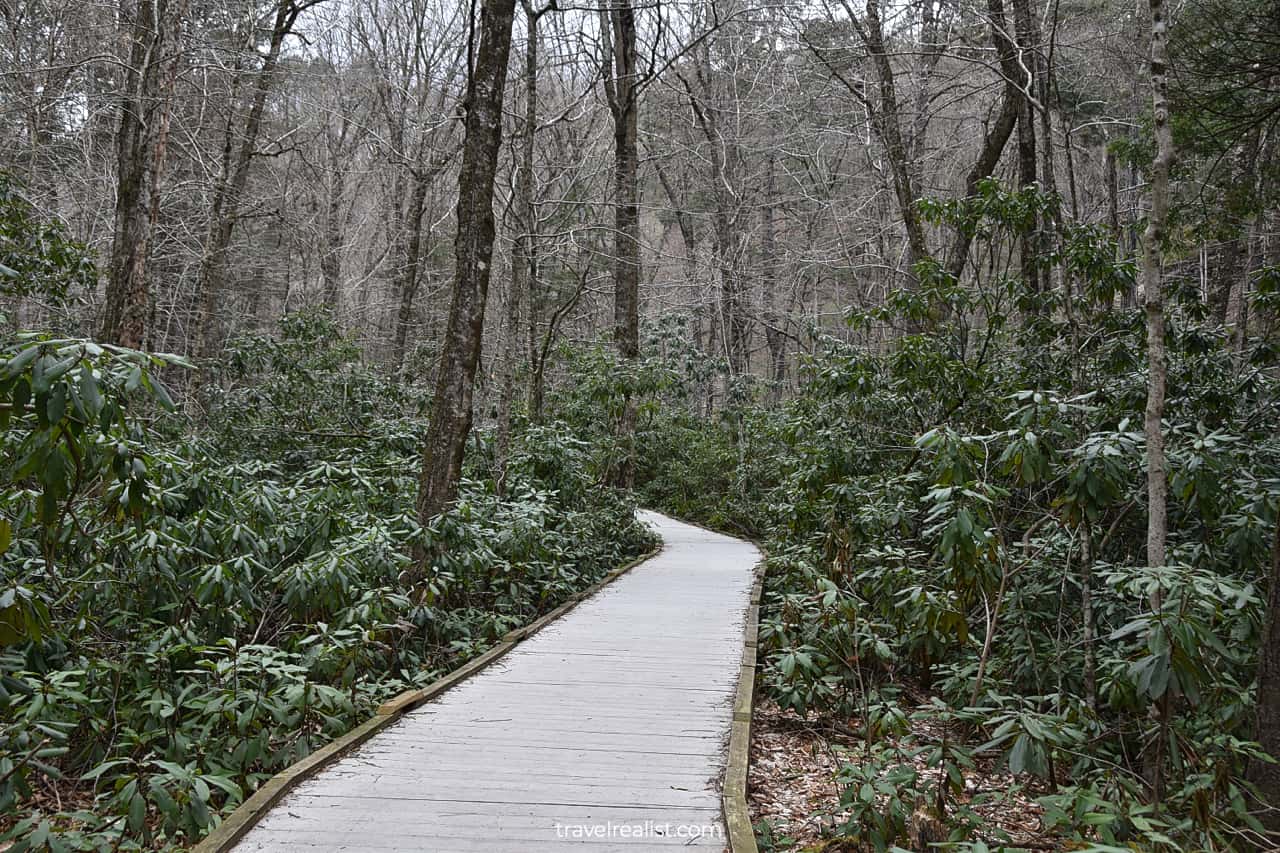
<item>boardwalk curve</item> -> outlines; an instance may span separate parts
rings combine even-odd
[[[721,850],[725,844],[719,789],[723,776],[757,550],[747,543],[645,511],[641,516],[663,536],[664,549],[525,641],[485,670],[373,736],[369,741],[292,790],[243,837],[237,851],[402,851],[579,852],[668,850],[683,847]]]

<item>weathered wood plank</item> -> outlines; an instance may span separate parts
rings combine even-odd
[[[722,850],[726,840],[721,790],[731,729],[751,700],[741,685],[744,669],[754,665],[754,647],[744,656],[744,633],[753,623],[753,571],[760,554],[752,545],[648,513],[665,540],[664,551],[605,587],[543,620],[538,633],[511,632],[483,666],[474,666],[445,693],[414,691],[383,706],[388,715],[404,714],[289,791],[241,838],[238,851],[326,850],[539,851],[640,851],[687,847]]]

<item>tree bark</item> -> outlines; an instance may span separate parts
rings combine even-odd
[[[413,187],[406,214],[400,222],[397,237],[397,252],[399,256],[393,287],[399,297],[392,354],[392,361],[397,371],[403,371],[408,348],[409,331],[413,321],[414,303],[421,276],[420,268],[422,251],[423,221],[428,191],[434,177],[416,170],[412,177]]]
[[[1168,99],[1167,68],[1167,25],[1163,0],[1148,0],[1151,17],[1150,70],[1154,133],[1157,149],[1151,172],[1151,207],[1143,242],[1142,268],[1148,351],[1148,390],[1144,422],[1146,445],[1146,471],[1148,496],[1147,565],[1159,573],[1166,564],[1167,510],[1167,479],[1162,422],[1165,400],[1167,372],[1162,274],[1162,249],[1168,213],[1170,172],[1175,155]],[[1161,700],[1157,711],[1160,733],[1152,749],[1148,773],[1154,800],[1160,802],[1164,792],[1164,732],[1168,724],[1169,706],[1167,693]],[[1163,604],[1163,589],[1158,585],[1152,595],[1151,608],[1158,612]]]
[[[1256,702],[1257,714],[1255,738],[1269,755],[1280,761],[1280,507],[1278,507],[1272,547],[1267,611],[1260,654]],[[1280,812],[1275,811],[1280,802],[1280,764],[1254,761],[1250,765],[1249,778],[1258,788],[1262,802],[1273,807],[1261,816],[1262,822],[1273,831],[1280,832]]]
[[[456,498],[466,443],[472,423],[472,402],[476,373],[481,351],[486,298],[490,278],[495,227],[492,204],[497,160],[501,145],[503,101],[514,14],[515,0],[492,0],[482,6],[480,20],[481,34],[474,67],[468,81],[464,140],[457,209],[456,266],[452,300],[437,377],[432,418],[423,446],[416,515],[423,525],[449,507]]]
[[[499,396],[498,424],[495,448],[499,489],[504,488],[512,425],[512,406],[514,397],[515,365],[519,351],[521,303],[530,282],[531,246],[536,229],[534,199],[534,162],[537,122],[538,13],[527,2],[524,6],[527,38],[524,74],[524,112],[520,134],[521,147],[515,187],[515,201],[518,232],[512,249],[510,285],[507,293],[503,360]]]
[[[573,292],[559,305],[552,311],[542,335],[533,341],[531,352],[531,374],[530,391],[531,419],[536,423],[541,421],[544,403],[546,368],[561,323],[577,305],[586,289],[591,271],[590,259],[585,259],[577,276],[577,283]]]
[[[710,181],[711,195],[714,200],[712,241],[721,287],[720,310],[725,332],[724,351],[731,377],[745,373],[747,368],[747,330],[742,265],[742,229],[740,229],[735,194],[738,181],[738,166],[741,156],[736,143],[725,134],[721,119],[721,108],[715,104],[711,81],[712,67],[709,49],[704,44],[695,67],[698,90],[682,78],[692,110],[708,146],[711,169]]]
[[[324,218],[325,239],[320,264],[323,283],[325,305],[336,315],[340,307],[341,297],[342,249],[343,241],[343,224],[341,212],[343,197],[345,193],[346,175],[345,167],[337,166],[333,173]]]
[[[1056,199],[1058,192],[1053,127],[1052,94],[1054,46],[1056,37],[1058,0],[1052,0],[1053,15],[1052,28],[1047,39],[1035,16],[1030,17],[1030,31],[1032,39],[1036,90],[1039,101],[1038,115],[1041,137],[1039,150],[1041,163],[1040,182],[1042,192]],[[1047,216],[1040,221],[1037,233],[1039,251],[1043,257],[1056,251],[1061,247],[1063,229],[1060,208],[1055,204],[1049,208]],[[1052,289],[1052,267],[1047,263],[1038,263],[1040,279],[1039,290],[1046,293]],[[1067,296],[1067,308],[1071,323],[1076,323],[1068,285],[1063,288]],[[1065,269],[1059,272],[1065,278]],[[1068,126],[1068,149],[1070,131]]]
[[[1150,69],[1157,154],[1152,166],[1150,187],[1151,207],[1143,240],[1142,273],[1144,288],[1144,309],[1146,317],[1149,373],[1145,424],[1148,500],[1147,563],[1151,568],[1160,568],[1166,564],[1167,507],[1167,482],[1162,423],[1167,374],[1162,276],[1162,250],[1169,205],[1169,182],[1174,152],[1167,91],[1167,24],[1162,0],[1148,0],[1152,19]]]
[[[979,184],[993,173],[1018,122],[1022,107],[1022,96],[1016,84],[1017,64],[1015,55],[1016,49],[1008,34],[1004,9],[1002,0],[988,0],[987,4],[991,41],[997,53],[1000,69],[1005,83],[996,119],[984,136],[983,146],[976,161],[965,178],[965,198],[974,198],[977,194]],[[967,262],[973,238],[971,229],[961,227],[955,234],[947,258],[947,272],[954,279],[959,279]]]
[[[907,239],[908,259],[908,282],[914,284],[915,280],[914,266],[929,255],[922,223],[915,205],[918,198],[918,191],[913,178],[914,168],[910,162],[902,134],[895,79],[890,59],[885,47],[879,0],[866,0],[866,25],[862,26],[855,16],[850,16],[865,44],[877,70],[879,97],[878,108],[873,117],[889,159],[896,196]]]
[[[976,162],[966,177],[965,190],[966,198],[974,198],[977,194],[979,184],[993,173],[1016,124],[1018,115],[1018,102],[1016,97],[1006,94],[1002,99],[1000,109],[995,122],[985,135],[983,147]],[[947,272],[954,279],[959,279],[967,263],[973,239],[973,230],[963,227],[956,230],[947,258]]]
[[[637,35],[635,13],[630,0],[619,0],[600,12],[604,45],[603,80],[614,128],[615,257],[614,318],[614,344],[623,362],[633,362],[639,359],[639,284],[641,276],[639,216],[638,158],[638,121],[639,71],[637,61]],[[627,391],[616,432],[622,456],[612,478],[615,485],[628,489],[634,483],[636,402]]]
[[[1034,96],[1036,89],[1036,69],[1038,61],[1034,36],[1035,27],[1028,0],[1013,0],[1016,45],[1014,74],[1020,102],[1017,129],[1017,155],[1019,187],[1024,190],[1035,186],[1037,179],[1036,127]],[[1023,278],[1030,290],[1038,292],[1040,283],[1037,245],[1040,224],[1037,216],[1020,238],[1020,266]]]
[[[1256,241],[1255,233],[1260,231],[1260,216],[1258,219],[1246,225],[1242,236],[1245,244],[1244,260],[1241,270],[1232,277],[1227,296],[1225,320],[1228,332],[1228,346],[1233,356],[1238,362],[1244,350],[1247,333],[1247,293],[1257,260]]]
[[[172,93],[180,62],[180,39],[188,0],[122,0],[121,18],[133,21],[133,38],[117,137],[117,187],[114,231],[101,339],[134,349],[142,347],[151,311],[148,263],[160,204],[159,186],[164,164],[171,113]]]
[[[762,297],[765,307],[765,339],[770,358],[770,382],[769,399],[776,404],[782,399],[787,378],[787,363],[786,340],[784,325],[785,320],[779,307],[780,299],[778,288],[775,211],[776,197],[775,160],[771,155],[767,166],[764,202],[760,208],[761,226],[761,279]]]
[[[685,199],[679,192],[661,161],[655,161],[654,168],[670,204],[684,247],[683,265],[686,285],[691,287],[698,281],[697,232]],[[704,354],[710,351],[714,341],[710,335],[703,341],[704,318],[710,313],[713,317],[715,312],[706,311],[706,296],[705,289],[700,288],[692,309],[691,340],[695,352]],[[701,402],[713,393],[714,379],[709,377],[698,382],[698,389],[690,395],[692,411],[696,413],[701,410]]]
[[[1108,146],[1105,156],[1105,163],[1107,187],[1107,214],[1108,228],[1116,247],[1115,260],[1119,261],[1124,260],[1123,247],[1124,236],[1122,231],[1119,210],[1119,194],[1117,160],[1115,154]]]
[[[301,12],[323,0],[278,0],[267,53],[257,74],[238,150],[234,143],[234,114],[229,118],[224,143],[220,174],[215,186],[199,276],[199,301],[196,322],[196,352],[198,357],[208,359],[214,357],[221,345],[220,306],[226,287],[227,255],[239,214],[265,112],[266,104],[285,39],[290,35]]]

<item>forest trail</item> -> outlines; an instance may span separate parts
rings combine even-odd
[[[664,549],[522,643],[493,665],[403,718],[284,797],[239,843],[239,851],[349,850],[354,851],[583,851],[639,851],[688,847],[720,850],[726,846],[719,790],[723,774],[754,568],[762,556],[753,545],[645,511],[641,516],[663,536]]]

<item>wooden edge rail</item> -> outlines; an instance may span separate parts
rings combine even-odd
[[[756,671],[760,605],[765,571],[764,557],[756,567],[744,638],[744,649],[733,713],[724,786],[722,790],[722,806],[727,835],[728,849],[733,853],[759,853],[746,799],[754,684]]]
[[[193,848],[193,853],[227,853],[286,793],[412,710],[433,699],[499,660],[519,643],[562,616],[630,570],[658,555],[664,546],[660,546],[611,571],[595,584],[569,597],[564,603],[525,626],[510,631],[493,647],[464,665],[422,688],[407,691],[381,704],[372,718],[270,778],[220,823],[218,827]]]

